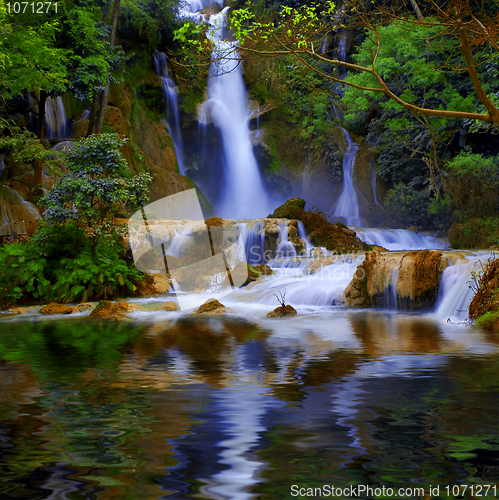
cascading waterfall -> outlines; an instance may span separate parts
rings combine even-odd
[[[370,176],[373,195],[373,200],[376,206],[381,207],[381,205],[378,200],[377,198],[376,181],[376,164],[374,159],[371,160],[370,171]]]
[[[358,237],[366,243],[376,245],[391,251],[404,250],[442,249],[449,248],[449,243],[443,239],[439,239],[433,236],[429,235],[415,233],[409,230],[401,229],[391,229],[357,228],[356,226],[355,230]]]
[[[62,97],[60,96],[54,98],[48,97],[46,101],[45,110],[46,138],[50,140],[60,140],[65,139],[71,136],[71,133],[65,108]]]
[[[203,104],[204,112],[209,115],[221,132],[227,167],[225,173],[221,200],[218,204],[216,211],[222,217],[240,218],[259,217],[265,216],[269,211],[267,197],[264,191],[257,163],[253,151],[248,120],[249,116],[246,91],[244,85],[237,46],[237,42],[228,40],[226,21],[228,8],[224,8],[220,13],[210,16],[209,21],[210,27],[206,35],[214,45],[208,85],[208,100]]]
[[[178,107],[177,88],[173,80],[169,78],[166,55],[161,52],[155,52],[154,57],[156,74],[161,78],[166,101],[169,132],[174,144],[177,161],[180,175],[185,175],[183,145]]]
[[[358,146],[352,139],[350,135],[346,130],[342,128],[344,134],[348,144],[347,149],[343,158],[343,190],[332,217],[343,217],[349,225],[360,226],[361,224],[361,220],[359,216],[359,209],[357,196],[353,182],[354,166],[356,154],[358,150]]]
[[[2,155],[0,155],[0,180],[2,179],[3,173],[5,169],[6,165],[5,167],[4,156]]]
[[[239,226],[240,233],[244,242],[245,248],[246,260],[248,264],[255,265],[266,263],[265,254],[265,229],[263,221],[256,221],[253,223],[240,223]]]
[[[296,257],[296,251],[293,244],[288,240],[288,225],[284,222],[278,221],[279,235],[279,242],[276,251],[276,258],[291,257]]]
[[[459,263],[448,267],[443,271],[440,283],[439,291],[434,310],[434,314],[437,319],[444,320],[449,320],[452,322],[464,322],[468,317],[468,309],[475,292],[469,285],[471,278],[471,272],[480,270],[480,261],[485,262],[490,255],[482,252],[481,254],[468,256],[466,257],[467,263]]]
[[[306,248],[306,255],[310,257],[312,250],[314,247],[308,240],[308,236],[306,232],[305,228],[302,222],[298,220],[298,236],[304,241]]]
[[[397,298],[398,296],[397,291],[397,287],[399,270],[396,266],[392,271],[392,273],[388,275],[383,298],[383,307],[387,309],[397,309]]]

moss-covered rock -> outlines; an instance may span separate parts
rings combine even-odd
[[[280,218],[295,219],[301,221],[308,234],[309,241],[316,246],[338,251],[365,250],[369,249],[368,245],[356,237],[356,233],[343,224],[335,224],[328,222],[322,213],[304,210],[305,201],[299,198],[291,198],[275,210],[269,217]]]
[[[260,264],[256,266],[251,265],[247,264],[248,278],[242,286],[244,286],[259,279],[261,277],[274,274],[274,272],[268,265],[264,264]]]
[[[496,328],[497,318],[499,314],[499,259],[495,259],[489,263],[478,282],[478,290],[471,302],[469,308],[469,315],[470,319],[474,320],[485,329],[492,330]],[[496,317],[496,322],[493,321]]]

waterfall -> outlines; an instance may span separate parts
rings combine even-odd
[[[383,296],[383,307],[387,309],[397,309],[397,299],[398,295],[397,292],[397,288],[399,269],[398,267],[394,267],[391,274],[388,274],[385,288]]]
[[[434,236],[415,233],[411,231],[403,229],[385,229],[355,228],[358,237],[366,243],[376,245],[391,251],[405,250],[440,249],[445,249],[449,247],[449,243],[442,239],[435,238]]]
[[[70,130],[62,97],[59,96],[54,98],[48,97],[46,101],[45,110],[46,138],[50,140],[59,140],[67,138],[71,136]]]
[[[288,225],[284,222],[279,221],[278,224],[279,238],[279,242],[276,251],[276,258],[291,257],[296,257],[296,251],[293,244],[288,240]]]
[[[2,155],[0,155],[0,182],[2,178],[2,176],[4,171],[6,166],[5,167],[4,156]]]
[[[210,115],[211,119],[221,132],[227,168],[224,176],[222,194],[216,210],[221,217],[239,218],[262,217],[269,213],[269,209],[253,150],[248,120],[249,116],[246,91],[243,80],[239,55],[237,49],[237,42],[229,41],[227,32],[226,19],[228,7],[217,14],[210,16],[207,36],[214,45],[208,85],[208,99],[203,105],[203,112]]]
[[[252,265],[265,264],[267,259],[265,257],[265,229],[263,221],[255,221],[249,228],[247,223],[240,223],[239,226],[240,233],[244,242],[245,248],[246,262]]]
[[[370,172],[370,176],[373,195],[373,200],[376,206],[380,207],[381,209],[381,205],[379,202],[377,198],[376,185],[376,164],[374,158],[371,161]]]
[[[434,315],[441,320],[449,320],[452,322],[460,322],[465,321],[468,317],[468,309],[475,292],[469,285],[471,278],[471,272],[480,270],[480,261],[485,262],[489,255],[485,253],[465,257],[468,262],[460,263],[448,267],[443,271],[440,283],[439,291],[434,311]]]
[[[178,107],[177,90],[175,83],[169,77],[168,72],[166,55],[161,52],[155,52],[154,57],[156,74],[161,78],[163,87],[163,92],[165,96],[167,113],[167,121],[169,129],[169,133],[174,143],[175,151],[180,175],[185,175],[183,145]]]
[[[356,154],[358,150],[358,146],[352,139],[348,132],[342,128],[346,138],[348,145],[347,149],[343,158],[343,190],[333,215],[335,217],[342,217],[346,219],[348,225],[361,226],[361,220],[359,216],[359,209],[357,196],[353,182],[354,166]]]
[[[311,252],[314,247],[308,240],[308,236],[304,227],[303,223],[300,221],[298,221],[298,234],[300,238],[304,241],[306,248],[306,256],[311,256]]]

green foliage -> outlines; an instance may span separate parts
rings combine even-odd
[[[449,195],[459,217],[484,217],[499,213],[499,157],[485,157],[480,154],[475,154],[468,151],[463,151],[445,164],[448,175],[446,183],[446,191]]]
[[[168,47],[173,46],[174,34],[180,23],[175,18],[179,2],[174,0],[166,2],[158,0],[122,0],[120,11],[120,19],[118,31],[126,49],[142,44],[146,44],[149,48]]]
[[[104,369],[115,368],[124,356],[123,351],[130,342],[140,334],[142,330],[140,326],[118,323],[104,323],[84,321],[71,319],[67,320],[16,323],[15,328],[4,324],[2,335],[0,339],[0,359],[6,361],[29,364],[39,379],[66,380],[78,375],[91,368]]]
[[[43,90],[52,93],[62,93],[70,89],[79,100],[92,99],[94,89],[104,86],[110,69],[117,67],[120,59],[119,50],[111,47],[109,41],[109,29],[99,22],[102,17],[100,10],[79,1],[58,2],[58,10],[50,9],[42,14],[31,13],[29,7],[23,15],[10,14],[4,15],[3,28],[0,32],[0,63],[3,69],[0,81],[0,96],[7,99],[26,90],[31,91]]]
[[[452,248],[460,249],[481,248],[488,248],[499,245],[499,217],[488,216],[481,218],[472,218],[466,219],[459,223],[452,226],[449,232],[449,241]]]
[[[450,213],[447,200],[432,203],[427,191],[418,191],[402,183],[398,183],[394,188],[389,190],[386,199],[384,207],[387,214],[392,224],[396,227],[405,227],[416,226],[420,229],[427,230],[443,229],[448,227],[450,222]]]
[[[47,208],[45,214],[48,224],[57,224],[71,220],[77,220],[83,223],[94,231],[100,228],[113,209],[122,204],[134,209],[147,204],[147,186],[152,181],[150,174],[141,174],[131,177],[120,149],[124,141],[115,134],[104,133],[99,135],[94,135],[76,142],[74,148],[63,154],[68,173],[61,176],[52,189],[41,201]]]
[[[73,224],[57,226],[42,226],[35,236],[26,244],[6,245],[0,249],[0,266],[5,270],[0,276],[0,304],[16,303],[21,300],[34,299],[38,301],[51,300],[66,302],[115,297],[119,295],[133,293],[134,289],[133,281],[141,280],[142,276],[133,265],[129,265],[123,258],[124,250],[122,243],[116,239],[102,240],[96,248],[86,237],[84,232]]]
[[[41,160],[45,160],[49,154],[53,155],[54,153],[45,149],[42,143],[34,134],[23,128],[18,127],[13,121],[7,120],[0,120],[0,150],[10,150],[13,160],[25,163],[30,163]]]
[[[492,330],[496,325],[499,321],[499,312],[493,312],[489,311],[476,319],[475,324],[480,327],[486,330]]]

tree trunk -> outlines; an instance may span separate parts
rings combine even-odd
[[[106,83],[106,87],[102,95],[100,106],[96,121],[95,132],[98,134],[102,133],[106,109],[108,101],[109,96],[110,84],[110,79],[108,75]],[[114,0],[112,16],[111,42],[111,46],[114,47],[116,39],[117,23],[120,4],[120,0]]]
[[[47,97],[47,92],[41,89],[38,105],[38,136],[42,144],[45,138],[45,109]],[[43,172],[43,160],[36,160],[34,163],[34,170],[33,189],[42,186]]]
[[[423,17],[420,9],[418,5],[416,0],[410,0],[410,2],[415,12],[418,19],[422,19]]]

